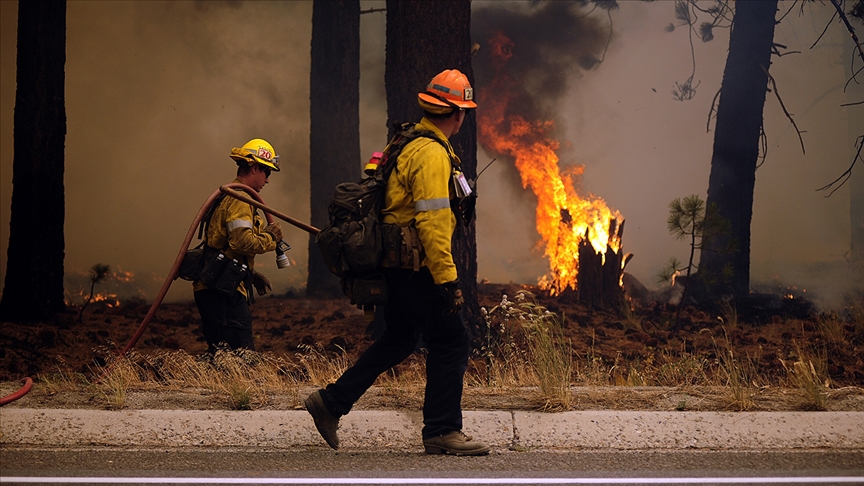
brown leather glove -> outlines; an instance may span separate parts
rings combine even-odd
[[[252,283],[256,290],[259,296],[263,296],[272,291],[272,286],[270,280],[263,274],[257,271],[253,270],[252,273]]]
[[[440,297],[443,299],[444,307],[443,314],[449,316],[457,314],[461,309],[464,303],[463,293],[459,287],[459,281],[457,278],[456,280],[437,285]]]
[[[262,231],[270,234],[273,238],[276,243],[283,239],[283,234],[280,226],[278,221],[274,221],[274,222],[267,225]]]

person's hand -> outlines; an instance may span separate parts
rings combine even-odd
[[[452,316],[458,313],[461,309],[464,303],[463,293],[459,287],[459,280],[457,279],[453,281],[438,285],[439,291],[444,303],[444,315]]]
[[[278,242],[283,239],[283,234],[281,228],[278,221],[274,221],[266,226],[263,231],[269,234],[274,238],[274,242]]]
[[[263,274],[257,271],[253,270],[252,273],[252,283],[256,290],[259,296],[263,296],[272,291],[272,286],[270,280]]]

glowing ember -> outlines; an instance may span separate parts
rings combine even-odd
[[[522,86],[498,69],[492,81],[479,92],[478,122],[480,142],[488,151],[512,157],[521,176],[523,188],[531,188],[538,200],[536,212],[536,228],[545,245],[545,256],[549,259],[550,273],[540,279],[540,286],[555,295],[569,287],[577,289],[578,258],[579,244],[586,236],[595,250],[604,255],[608,247],[617,252],[621,244],[614,236],[610,239],[609,230],[611,221],[624,222],[620,212],[610,210],[601,198],[593,196],[581,197],[575,188],[584,171],[584,166],[569,166],[563,170],[559,168],[556,151],[560,144],[549,135],[553,127],[553,121],[532,121],[512,112],[511,102],[524,94]],[[513,44],[507,37],[500,33],[489,41],[495,65],[500,68],[511,57]]]

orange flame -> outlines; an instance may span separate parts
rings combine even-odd
[[[559,294],[569,287],[575,290],[577,286],[579,244],[587,237],[595,251],[604,255],[608,247],[616,251],[621,247],[615,235],[609,236],[610,223],[613,219],[620,223],[624,220],[619,212],[610,210],[601,198],[593,196],[581,197],[575,188],[584,171],[584,165],[571,166],[562,170],[558,167],[559,159],[556,151],[560,144],[549,135],[554,126],[553,121],[530,121],[521,115],[508,113],[511,99],[522,94],[517,91],[522,88],[512,79],[499,71],[491,82],[478,93],[481,98],[478,111],[478,122],[480,142],[488,151],[512,157],[520,174],[523,188],[531,188],[537,198],[536,228],[545,246],[545,256],[549,259],[550,273],[540,278],[539,285],[553,294]],[[513,44],[504,34],[499,33],[489,41],[495,67],[502,67],[512,55]]]

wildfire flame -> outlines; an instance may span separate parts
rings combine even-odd
[[[66,305],[82,305],[86,303],[92,304],[101,302],[106,307],[110,308],[120,306],[120,293],[128,294],[131,288],[135,287],[136,277],[133,272],[123,270],[118,268],[118,270],[107,272],[104,277],[94,284],[92,280],[92,274],[81,272],[70,272],[71,279],[65,283],[67,289],[65,300]],[[93,292],[91,297],[91,284]]]
[[[490,84],[479,91],[481,109],[477,112],[480,142],[488,151],[512,157],[521,177],[523,188],[531,188],[538,200],[536,212],[536,228],[545,246],[544,254],[549,259],[550,273],[540,278],[539,285],[554,295],[562,292],[568,287],[576,290],[579,261],[579,244],[587,237],[595,251],[605,256],[608,247],[617,252],[620,246],[617,236],[608,234],[612,221],[624,222],[620,212],[610,210],[601,198],[591,195],[582,198],[575,188],[584,171],[584,165],[569,166],[563,170],[559,168],[558,141],[549,136],[555,124],[550,120],[529,120],[521,115],[511,113],[511,99],[524,95],[524,88],[499,69],[512,57],[513,43],[501,32],[489,41],[496,73]]]

